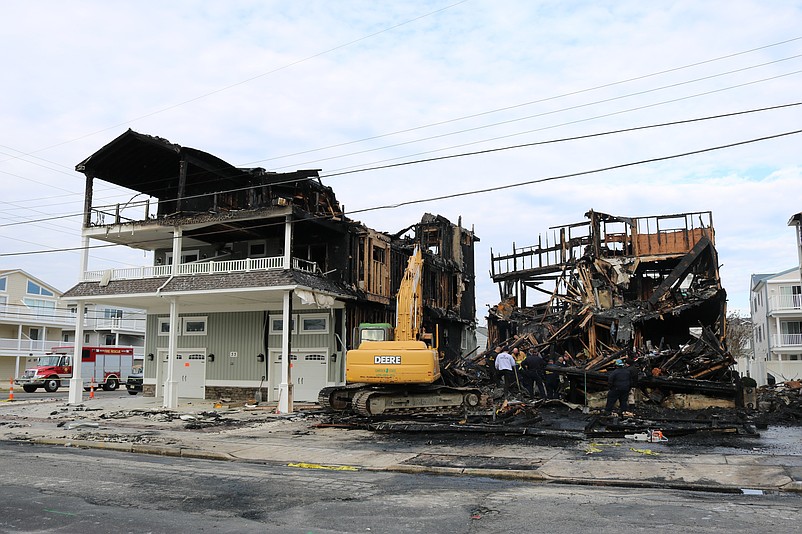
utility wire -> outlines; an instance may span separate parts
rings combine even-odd
[[[357,173],[372,170],[377,170],[417,164],[447,159],[478,155],[515,149],[579,140],[629,132],[719,119],[792,107],[802,105],[802,102],[791,103],[721,114],[661,123],[607,131],[565,138],[561,138],[489,149],[479,151],[456,154],[375,167],[362,168],[343,172],[331,173],[319,176],[297,179],[290,179],[272,183],[271,186],[281,185]],[[84,212],[50,217],[39,219],[0,224],[0,228],[74,217],[83,216]],[[216,192],[211,194],[233,193],[252,189],[253,185],[240,188],[230,189]],[[209,193],[181,197],[184,200],[208,197]],[[179,198],[161,199],[162,202],[177,201]]]
[[[459,131],[405,142],[378,148],[351,153],[298,164],[295,166],[300,166],[359,154],[410,144],[427,140],[430,140],[490,127],[557,113],[569,110],[592,106],[593,105],[626,98],[677,86],[725,75],[752,69],[796,58],[802,56],[801,54],[764,63],[691,80],[661,87],[603,100],[570,107],[525,117],[513,119],[492,124]],[[603,115],[595,117],[582,119],[549,127],[523,132],[457,145],[399,157],[387,159],[369,164],[373,165],[390,161],[458,148],[511,137],[544,130],[550,128],[583,122],[626,112],[643,109],[654,106],[709,94],[742,86],[765,81],[788,75],[800,73],[799,70],[789,74],[772,77],[747,83],[689,96],[631,109]],[[622,84],[631,81],[647,78],[666,73],[741,55],[755,51],[802,39],[802,37],[795,38],[732,54],[662,71],[625,80],[565,94],[525,103],[489,111],[465,117],[454,119],[440,123],[434,123],[433,125],[441,124],[497,112],[545,101],[556,99],[571,95],[590,91],[601,88]],[[344,171],[356,168],[358,166],[352,166],[335,170],[325,176],[336,176],[345,173],[337,171]],[[0,172],[45,185],[41,182],[29,178],[4,171]],[[387,167],[369,167],[357,172],[363,172],[368,169],[372,170]],[[425,128],[432,125],[427,125],[403,131],[410,131]],[[367,139],[371,139],[393,135],[393,133],[373,137]],[[82,194],[59,188],[66,192],[76,195]],[[35,156],[38,159],[56,165],[60,165]],[[112,199],[118,196],[118,193],[104,198]],[[104,188],[100,191],[111,191],[115,188]],[[57,170],[43,165],[39,165],[45,168],[55,171]],[[360,141],[347,142],[344,145],[356,143]],[[438,159],[448,159],[446,158],[432,158],[434,159],[422,161],[430,161]],[[71,176],[73,174],[62,171],[58,171]],[[302,152],[300,153],[305,153],[312,152],[319,149]],[[279,167],[279,169],[283,168],[292,167],[290,166]],[[16,157],[24,161],[28,161],[20,157]],[[101,199],[105,197],[96,197],[96,199]],[[21,207],[17,209],[27,209]],[[282,157],[280,157],[270,159],[277,159]],[[0,203],[8,203],[0,201]]]
[[[371,38],[425,18],[442,12],[467,2],[469,0],[461,0],[444,7],[380,30],[370,34],[287,64],[223,87],[186,100],[122,122],[66,141],[60,142],[25,154],[30,155],[80,140],[122,126],[183,106],[248,83],[261,78],[292,67],[307,61],[323,56]]]
[[[481,130],[492,127],[509,124],[532,119],[585,108],[600,104],[607,103],[677,87],[735,73],[741,72],[779,62],[802,57],[802,53],[801,54],[766,63],[725,72],[645,90],[596,101],[539,113],[531,115],[446,133],[363,150],[279,167],[275,169],[284,169],[290,167],[299,168],[311,164],[383,150],[447,137],[454,135]],[[740,84],[727,88],[740,87],[748,84]],[[777,77],[771,77],[759,81],[767,81]],[[796,74],[802,71],[796,71],[790,74]]]
[[[245,163],[242,166],[259,163],[330,149],[401,134],[469,119],[500,112],[563,98],[641,80],[706,64],[727,59],[792,42],[802,39],[801,36],[774,43],[718,57],[631,78],[540,99],[464,116],[424,125],[337,144],[327,146]]]
[[[593,174],[634,166],[680,158],[754,143],[802,133],[801,129],[778,134],[722,145],[666,156],[637,161],[573,173],[553,176],[498,186],[433,197],[419,199],[397,203],[354,210],[348,213],[363,213],[373,211],[396,208],[409,205],[487,193],[529,185]],[[91,245],[86,247],[77,247],[10,253],[0,253],[0,257],[16,256],[106,248],[120,246],[142,245],[153,242],[163,241],[163,239],[134,241],[124,244]],[[258,228],[280,226],[285,224],[285,221],[268,223],[249,227],[249,231]],[[198,237],[230,232],[229,228],[225,230],[196,233],[192,237]],[[298,220],[294,222],[305,222],[316,219],[322,220],[331,218],[327,216],[319,216],[308,219]]]

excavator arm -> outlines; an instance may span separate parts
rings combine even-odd
[[[416,246],[413,253],[410,257],[396,297],[396,312],[395,341],[415,341],[420,339],[423,316],[422,287],[423,259],[420,248]]]

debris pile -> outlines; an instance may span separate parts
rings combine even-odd
[[[780,383],[770,386],[763,386],[758,389],[758,404],[762,413],[760,419],[764,423],[771,422],[777,424],[802,424],[802,382],[794,380]]]
[[[587,393],[606,389],[606,374],[616,360],[629,358],[639,370],[639,385],[649,399],[658,402],[675,391],[692,392],[734,398],[737,392],[737,375],[730,370],[734,360],[726,346],[726,293],[720,283],[711,212],[701,212],[632,218],[588,211],[586,221],[552,228],[552,237],[539,237],[536,246],[514,247],[512,254],[492,254],[492,275],[500,290],[501,302],[490,310],[488,319],[489,345],[539,352],[553,363],[548,369],[563,376],[570,384],[571,399],[579,403]],[[482,363],[489,367],[494,351],[488,350],[466,362],[452,365],[448,372],[463,380],[481,376]],[[547,296],[543,302],[527,305],[532,291]]]

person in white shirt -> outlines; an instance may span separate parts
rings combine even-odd
[[[496,355],[495,362],[495,369],[502,375],[504,383],[504,398],[506,399],[509,393],[510,387],[514,379],[514,368],[516,363],[512,355],[507,352],[505,347],[501,352]]]

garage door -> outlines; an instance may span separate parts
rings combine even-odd
[[[291,374],[293,386],[293,401],[316,402],[320,390],[327,385],[327,374],[328,351],[307,349],[295,351],[290,355],[290,361],[292,365]],[[272,400],[279,400],[279,389],[281,381],[281,372],[282,356],[280,351],[271,351],[271,374]]]
[[[178,388],[178,396],[182,398],[194,398],[203,399],[205,396],[205,375],[206,355],[197,351],[177,351],[177,357],[175,371]],[[167,379],[167,350],[161,354],[162,364],[162,372],[163,388]]]

